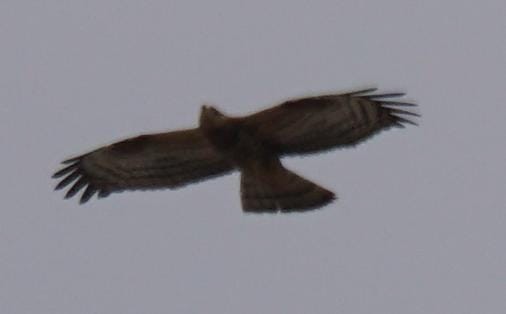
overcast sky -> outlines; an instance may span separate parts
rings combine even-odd
[[[506,1],[403,1],[399,0],[291,1],[146,1],[116,0],[58,1],[2,0],[0,4],[0,133],[1,148],[0,271],[0,312],[9,314],[180,313],[504,313],[506,308],[506,35]],[[420,126],[386,131],[356,148],[284,161],[290,169],[336,192],[340,200],[316,212],[285,215],[244,215],[240,208],[239,176],[235,174],[175,191],[121,193],[79,207],[76,199],[63,201],[63,192],[53,192],[52,174],[61,160],[128,136],[195,126],[201,103],[211,102],[229,114],[246,114],[295,96],[373,86],[385,91],[406,91],[409,99],[419,102]]]

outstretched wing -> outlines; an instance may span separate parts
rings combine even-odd
[[[54,174],[53,178],[62,178],[55,189],[61,189],[73,183],[72,187],[66,193],[65,198],[69,198],[85,188],[80,200],[81,204],[87,201],[97,192],[99,197],[104,197],[113,192],[125,190],[166,188],[176,188],[197,181],[222,174],[232,170],[233,166],[214,150],[197,128],[179,131],[149,135],[143,135],[112,144],[75,158],[64,161],[65,167]]]
[[[368,138],[382,130],[392,127],[403,127],[407,123],[417,125],[412,120],[408,120],[406,116],[418,116],[418,114],[400,108],[415,106],[416,105],[394,99],[405,95],[401,93],[379,94],[369,94],[377,89],[369,89],[343,94],[325,95],[291,100],[244,118],[244,123],[270,145],[272,149],[281,154],[311,153],[336,147],[354,145]]]

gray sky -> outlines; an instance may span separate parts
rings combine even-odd
[[[505,143],[506,89],[506,1],[354,1],[167,1],[56,1],[4,0],[0,2],[0,134],[2,149],[0,231],[0,313],[35,313],[439,313],[504,313],[506,306],[506,152]],[[388,91],[404,91],[420,104],[421,126],[385,132],[353,150],[342,150],[309,158],[284,160],[288,167],[338,193],[340,200],[317,212],[287,215],[245,215],[241,212],[237,174],[174,191],[122,193],[79,207],[76,199],[64,201],[50,177],[60,160],[128,136],[196,125],[199,106],[207,100],[230,114],[249,113],[291,97],[306,94],[372,86]]]

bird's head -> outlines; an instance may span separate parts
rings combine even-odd
[[[206,104],[201,107],[200,119],[199,124],[200,122],[200,127],[207,128],[219,127],[220,125],[224,124],[224,123],[227,118],[224,114],[217,110],[215,107]]]

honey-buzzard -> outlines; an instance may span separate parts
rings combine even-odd
[[[242,207],[245,212],[283,212],[304,211],[321,207],[336,199],[334,193],[294,173],[283,166],[280,159],[285,156],[314,153],[340,147],[353,146],[381,131],[393,127],[403,127],[406,123],[417,124],[405,117],[419,115],[404,108],[415,104],[396,100],[404,93],[373,94],[376,88],[351,92],[294,99],[245,117],[228,117],[213,107],[202,105],[199,127],[158,134],[142,135],[99,148],[83,155],[64,161],[65,167],[54,174],[53,178],[62,178],[55,188],[60,189],[73,183],[72,187],[66,193],[65,198],[70,198],[84,188],[79,203],[86,203],[95,193],[100,198],[119,191],[144,189],[175,188],[237,170],[241,173],[241,191]]]

